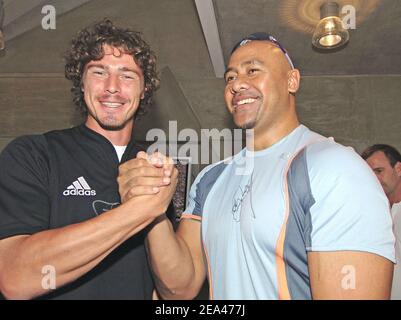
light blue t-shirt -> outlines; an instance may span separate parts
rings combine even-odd
[[[245,149],[228,161],[223,161],[206,167],[197,177],[191,188],[188,205],[182,218],[200,218],[203,247],[209,270],[208,274],[211,299],[310,299],[311,295],[307,262],[307,251],[335,251],[350,250],[374,253],[395,262],[392,223],[387,199],[372,171],[353,149],[337,144],[333,139],[320,136],[302,125],[268,149],[254,152]]]

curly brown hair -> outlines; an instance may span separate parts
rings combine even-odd
[[[135,61],[142,70],[144,75],[145,93],[137,111],[136,116],[144,114],[147,108],[147,106],[151,104],[154,91],[158,89],[160,82],[156,69],[156,56],[149,46],[143,39],[141,33],[128,29],[116,27],[110,19],[105,19],[79,31],[77,35],[72,41],[70,50],[65,55],[65,75],[67,79],[72,81],[73,85],[71,91],[73,95],[73,101],[80,109],[87,116],[87,108],[82,90],[82,78],[85,66],[90,61],[103,59],[104,54],[103,45],[109,45],[121,49],[124,53],[132,55]]]

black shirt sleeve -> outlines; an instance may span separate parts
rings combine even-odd
[[[49,200],[49,164],[47,146],[44,136],[26,136],[15,139],[7,146],[0,155],[0,239],[6,238],[17,235],[28,234],[32,234],[49,228],[49,213],[50,209]]]

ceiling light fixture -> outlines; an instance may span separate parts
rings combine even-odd
[[[316,27],[315,31],[312,38],[312,44],[316,47],[320,49],[331,49],[338,48],[344,45],[348,42],[349,38],[349,33],[344,27],[342,21],[339,17],[339,7],[338,3],[331,1],[326,1],[320,8],[320,17],[321,19]]]

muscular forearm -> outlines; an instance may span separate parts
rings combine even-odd
[[[167,299],[190,299],[197,295],[198,289],[194,284],[194,280],[196,276],[194,262],[189,250],[185,242],[180,237],[175,234],[171,224],[165,216],[161,216],[153,224],[148,234],[146,243],[149,257],[154,275],[157,289],[162,298]]]
[[[40,232],[31,236],[24,237],[15,245],[7,250],[7,263],[2,263],[1,276],[2,289],[7,297],[25,299],[48,293],[50,289],[42,288],[43,277],[42,270],[44,266],[52,266],[56,274],[56,284],[57,288],[73,281],[89,271],[105,258],[108,254],[130,237],[148,225],[153,219],[150,210],[153,214],[155,209],[150,203],[137,198],[119,207],[90,220],[80,223],[57,229]],[[5,256],[3,251],[1,257]]]
[[[169,299],[180,298],[186,298],[185,293],[192,293],[189,289],[196,274],[196,266],[195,266],[186,242],[179,236],[174,233],[172,226],[164,214],[156,219],[150,229],[146,240],[148,255],[154,275],[156,286],[161,297]],[[135,159],[128,161],[120,166],[118,179],[120,195],[123,201],[139,194],[154,194],[155,198],[160,193],[165,194],[164,198],[170,202],[176,187],[178,172],[174,166],[172,159],[167,158],[163,155],[156,153],[152,155],[148,155],[140,151]]]

